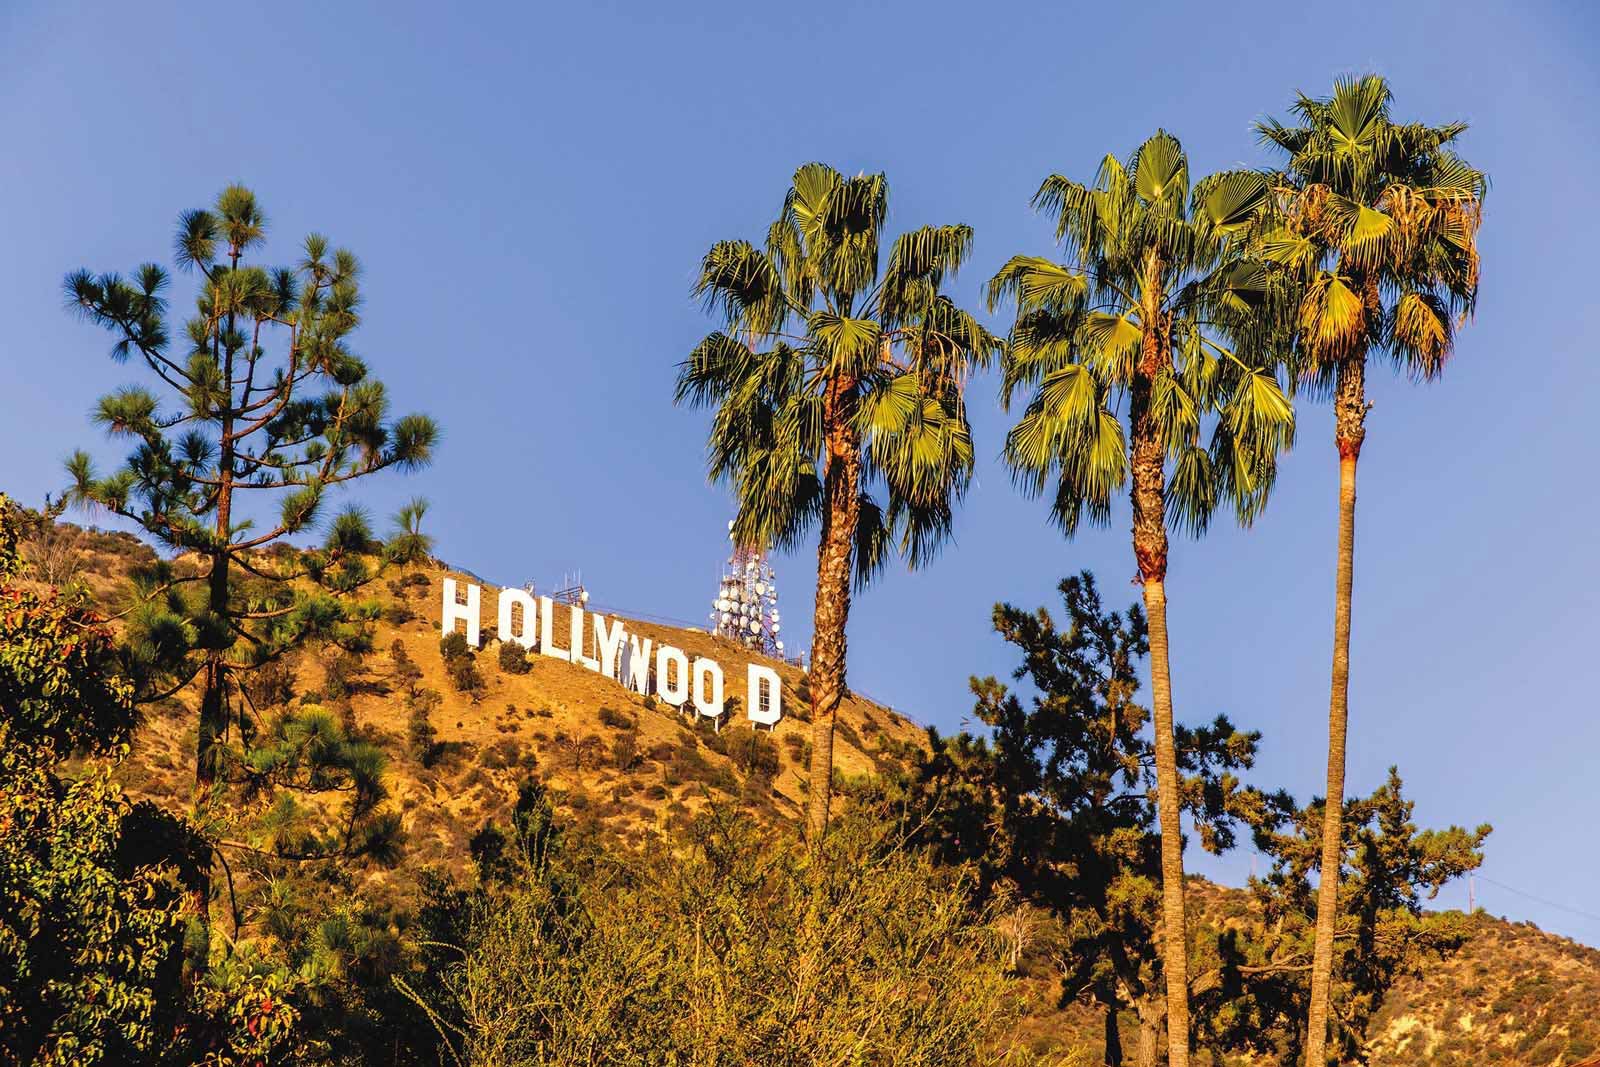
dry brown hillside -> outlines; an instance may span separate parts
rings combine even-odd
[[[332,651],[302,654],[292,665],[292,699],[335,707],[390,753],[390,793],[405,817],[411,859],[455,864],[464,856],[466,841],[487,821],[503,814],[515,798],[517,780],[534,770],[555,789],[569,817],[594,822],[625,840],[686,817],[715,797],[739,803],[767,818],[798,819],[810,742],[799,667],[762,657],[784,682],[784,718],[774,727],[753,727],[744,714],[744,672],[751,655],[739,645],[701,632],[626,619],[627,630],[718,661],[728,675],[729,710],[717,731],[710,720],[683,713],[575,664],[530,653],[526,674],[502,668],[493,629],[495,587],[483,587],[483,641],[474,658],[482,689],[459,692],[448,675],[440,649],[443,578],[477,581],[463,572],[438,565],[411,568],[374,592],[385,608],[372,651],[355,662]],[[168,799],[184,795],[195,732],[187,702],[177,701],[147,718],[128,768],[129,784],[139,794]],[[899,715],[852,695],[841,708],[835,758],[844,776],[871,774],[904,745],[921,743],[922,729]],[[406,747],[407,694],[413,687],[438,692],[443,701],[431,715],[440,751],[429,767]],[[556,605],[555,632],[566,634],[569,607]],[[404,662],[413,663],[421,678],[407,677]],[[595,653],[590,630],[585,651]]]
[[[753,731],[742,709],[745,650],[702,632],[629,619],[628,630],[719,660],[727,673],[730,709],[721,732],[576,665],[532,654],[527,674],[501,668],[496,642],[486,639],[474,659],[482,691],[459,693],[447,677],[439,646],[443,578],[477,579],[434,564],[387,577],[373,592],[385,608],[371,652],[356,662],[327,653],[304,653],[278,683],[278,697],[321,702],[382,743],[389,755],[390,790],[409,832],[407,859],[398,871],[373,873],[375,881],[402,880],[420,864],[460,867],[470,838],[486,821],[506,814],[521,776],[536,772],[555,788],[564,814],[625,842],[683,820],[714,798],[741,806],[766,820],[799,821],[809,735],[798,668],[769,660],[784,681],[785,718],[771,731]],[[1485,1064],[1519,1067],[1568,1067],[1600,1052],[1600,952],[1533,927],[1479,915],[1475,934],[1458,954],[1396,987],[1374,1023],[1370,1051],[1372,1067],[1463,1067]],[[114,608],[128,567],[155,557],[130,535],[61,526],[38,528],[26,547],[39,580],[82,583],[100,603]],[[193,763],[194,716],[183,699],[150,709],[123,772],[133,793],[186,806]],[[869,701],[852,696],[841,709],[836,758],[844,775],[868,775],[899,761],[926,737],[917,724]],[[1035,1007],[1022,1035],[1039,1049],[1077,1049],[1079,1063],[1095,1062],[1098,1021],[1086,1010],[1056,1008],[1059,986],[1046,952],[1024,960],[1019,978]],[[442,700],[432,716],[441,748],[429,767],[408,747],[406,695],[414,688],[437,690]],[[1219,921],[1253,922],[1249,897],[1239,890],[1197,884],[1197,909]],[[484,586],[482,624],[493,634],[495,588]]]

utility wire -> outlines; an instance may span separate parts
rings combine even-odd
[[[1600,923],[1600,915],[1558,903],[1513,887],[1478,873],[1476,877],[1480,880],[1506,891],[1543,905]]]

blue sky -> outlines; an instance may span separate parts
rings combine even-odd
[[[429,497],[440,554],[495,581],[548,583],[579,569],[597,601],[659,615],[702,619],[724,555],[728,497],[703,478],[704,415],[670,405],[675,365],[711,326],[688,294],[700,254],[717,238],[763,235],[795,166],[810,159],[889,174],[894,229],[962,220],[976,227],[974,258],[954,290],[975,305],[982,281],[1012,253],[1049,251],[1049,231],[1027,200],[1048,172],[1088,179],[1103,153],[1125,154],[1159,125],[1183,139],[1196,173],[1263,162],[1249,124],[1346,73],[1381,72],[1392,80],[1401,117],[1471,122],[1462,150],[1490,175],[1481,307],[1443,381],[1422,389],[1377,371],[1361,472],[1349,788],[1367,792],[1399,763],[1425,825],[1495,823],[1478,899],[1487,907],[1600,945],[1600,921],[1503,890],[1501,885],[1600,916],[1595,534],[1593,276],[1600,22],[1587,4],[1224,5],[932,4],[464,5],[454,9],[397,4],[67,5],[13,1],[0,7],[0,108],[8,135],[0,163],[0,487],[31,504],[61,484],[60,459],[80,445],[115,460],[86,418],[97,395],[137,375],[108,361],[104,337],[62,311],[59,280],[69,268],[122,269],[169,254],[174,217],[236,179],[255,187],[271,219],[270,257],[289,260],[306,231],[322,230],[363,257],[367,303],[355,346],[387,382],[399,410],[425,409],[445,427],[437,464],[416,478],[375,478],[354,495],[380,515],[414,492]],[[1323,780],[1337,470],[1326,408],[1301,406],[1299,445],[1261,522],[1175,545],[1169,588],[1177,714],[1191,722],[1223,711],[1266,734],[1255,780],[1309,796]],[[990,378],[976,383],[975,428],[982,464],[950,549],[923,573],[894,570],[853,608],[851,681],[859,690],[949,730],[970,712],[969,674],[1006,673],[1014,662],[988,625],[992,602],[1051,603],[1060,576],[1091,567],[1112,604],[1136,599],[1126,514],[1069,544],[1046,521],[1044,504],[1019,497],[996,458],[1006,424]],[[814,554],[775,559],[796,645],[807,639]],[[1244,850],[1199,869],[1237,883],[1251,867]]]

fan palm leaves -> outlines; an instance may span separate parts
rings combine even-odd
[[[1298,288],[1295,358],[1303,380],[1334,397],[1335,443],[1340,459],[1340,519],[1336,572],[1335,641],[1330,698],[1329,750],[1321,874],[1305,1062],[1318,1067],[1326,1060],[1329,999],[1340,871],[1348,698],[1356,475],[1365,435],[1367,356],[1379,352],[1417,380],[1436,378],[1453,350],[1456,326],[1475,309],[1480,267],[1476,240],[1488,179],[1452,151],[1466,124],[1429,125],[1397,122],[1391,117],[1392,90],[1381,76],[1340,79],[1329,98],[1298,97],[1292,126],[1271,119],[1257,126],[1262,140],[1288,157],[1283,170],[1272,176],[1276,222],[1261,237],[1261,253]]]
[[[1272,205],[1272,186],[1261,173],[1234,170],[1192,181],[1186,154],[1177,138],[1160,130],[1124,161],[1108,154],[1091,186],[1055,174],[1042,182],[1034,207],[1054,219],[1065,262],[1022,254],[1008,261],[988,285],[989,305],[1013,301],[1017,312],[1002,358],[1002,399],[1008,408],[1023,395],[1022,410],[1005,441],[1005,457],[1024,490],[1051,497],[1053,518],[1070,537],[1084,521],[1107,524],[1114,494],[1129,489],[1133,515],[1133,545],[1149,618],[1152,702],[1162,840],[1164,959],[1171,1065],[1188,1063],[1187,947],[1177,768],[1173,736],[1165,594],[1169,525],[1201,534],[1219,506],[1229,505],[1244,524],[1259,515],[1275,479],[1277,456],[1293,442],[1293,409],[1276,376],[1291,326],[1289,295],[1280,277],[1250,252]]]
[[[713,409],[707,460],[712,481],[731,485],[738,504],[733,536],[744,547],[789,548],[820,527],[816,605],[809,682],[814,720],[808,827],[815,841],[826,829],[831,783],[834,718],[845,689],[846,625],[851,596],[898,551],[914,568],[928,561],[950,535],[954,508],[971,482],[974,453],[963,392],[971,373],[994,358],[1001,343],[942,290],[971,253],[972,230],[965,225],[927,226],[900,235],[883,251],[890,188],[883,174],[847,176],[819,162],[798,168],[762,247],[745,240],[719,241],[706,253],[694,291],[723,322],[680,365],[677,401]]]

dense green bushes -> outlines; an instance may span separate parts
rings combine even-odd
[[[500,641],[498,652],[498,664],[501,670],[510,674],[520,675],[529,673],[532,668],[532,664],[523,645],[513,641]]]

